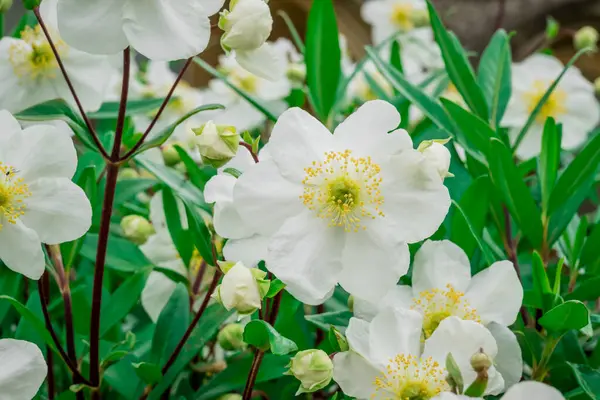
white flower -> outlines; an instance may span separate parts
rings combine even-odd
[[[372,0],[364,3],[361,10],[361,15],[364,20],[372,26],[372,31],[373,43],[378,44],[396,32],[409,32],[416,28],[413,17],[415,13],[421,15],[423,11],[427,9],[425,0]]]
[[[20,38],[5,37],[0,40],[0,80],[2,84],[0,88],[0,108],[15,112],[52,99],[61,98],[74,105],[74,99],[60,70],[51,48],[38,24],[34,27],[25,27]],[[95,110],[100,107],[106,91],[106,82],[115,71],[107,57],[88,54],[67,46],[61,39],[56,30],[56,0],[45,0],[41,6],[41,11],[56,47],[85,110]]]
[[[221,43],[226,49],[245,50],[253,50],[258,48],[264,44],[271,33],[273,22],[269,7],[264,0],[233,0],[230,5],[230,10],[221,12],[221,16],[219,20],[219,26],[225,31],[221,39]]]
[[[0,358],[2,363],[0,369],[0,400],[29,400],[35,397],[47,374],[47,365],[43,355],[39,348],[34,344],[23,340],[7,339],[0,339]]]
[[[234,189],[234,202],[241,216],[257,232],[270,237],[267,268],[286,284],[289,292],[305,303],[319,304],[329,297],[338,282],[349,292],[363,298],[378,299],[382,292],[392,287],[407,270],[409,261],[407,244],[422,240],[435,232],[445,217],[450,203],[448,192],[442,183],[436,170],[429,165],[421,153],[413,149],[410,137],[405,130],[396,130],[400,121],[399,114],[391,104],[381,101],[371,101],[364,105],[337,127],[334,136],[318,121],[301,109],[293,108],[285,112],[276,123],[268,146],[271,159],[259,162],[240,177]]]
[[[154,0],[145,1],[131,0],[58,0],[58,26],[64,40],[72,46],[81,50],[96,54],[114,54],[130,46],[143,55],[154,60],[165,60],[169,61],[191,57],[203,51],[208,44],[211,29],[209,17],[219,11],[225,0],[205,0],[201,1],[189,0],[170,1]]]
[[[502,400],[564,400],[565,398],[558,390],[553,387],[540,382],[530,381],[524,381],[513,386],[499,399]],[[445,392],[434,398],[433,400],[468,400],[473,398],[446,392]]]
[[[250,152],[244,147],[240,146],[236,155],[230,162],[218,170],[218,174],[210,179],[206,184],[204,192],[205,200],[209,203],[215,203],[213,222],[216,233],[229,239],[223,249],[223,255],[227,261],[240,261],[247,265],[255,265],[266,257],[268,238],[259,234],[254,230],[243,220],[233,202],[234,190],[237,179],[224,170],[232,168],[242,173],[255,164]],[[260,159],[267,159],[264,147],[260,154]]]
[[[419,144],[419,149],[431,165],[435,167],[442,179],[454,176],[449,171],[451,160],[451,156],[449,150],[444,144],[448,142],[448,140],[425,140]]]
[[[217,168],[221,167],[230,161],[236,154],[239,147],[240,137],[234,126],[220,125],[216,125],[213,121],[209,121],[200,127],[193,130],[196,135],[196,144],[198,147],[204,163],[209,164]]]
[[[548,117],[552,117],[563,125],[563,131],[561,147],[566,150],[576,149],[586,141],[588,134],[600,121],[600,109],[594,93],[594,85],[586,79],[576,67],[570,67],[543,107],[518,148],[517,155],[522,158],[529,158],[539,154],[544,123]],[[541,54],[536,54],[519,63],[515,63],[512,70],[513,82],[513,93],[502,122],[503,126],[510,128],[509,134],[513,142],[533,110],[548,88],[561,72],[564,67],[560,61],[552,56]]]
[[[422,316],[414,311],[389,308],[379,313],[370,323],[356,318],[351,319],[346,334],[351,351],[339,353],[334,357],[334,379],[340,386],[345,394],[360,399],[400,399],[411,398],[430,399],[443,392],[450,391],[450,386],[445,379],[447,375],[445,364],[447,356],[451,353],[463,376],[465,387],[469,386],[476,378],[476,374],[471,367],[470,362],[472,356],[481,350],[492,359],[496,357],[498,350],[495,340],[486,328],[474,321],[466,321],[451,317],[443,321],[437,331],[425,343],[421,351]],[[505,384],[501,375],[492,365],[488,371],[489,378],[486,394],[496,394],[502,391]]]
[[[249,315],[261,308],[262,299],[268,289],[268,281],[264,281],[267,272],[256,269],[246,267],[242,262],[238,262],[231,266],[221,266],[224,273],[221,283],[216,289],[215,296],[220,303],[228,310],[235,309],[239,315]],[[264,290],[265,286],[262,284],[266,282],[266,290]]]
[[[90,226],[92,212],[90,203],[82,189],[70,181],[77,167],[77,155],[69,133],[48,125],[38,125],[29,127],[23,130],[11,114],[6,111],[0,111],[0,191],[0,259],[11,269],[32,279],[39,279],[44,270],[45,260],[40,243],[57,244],[74,240],[86,233]]]

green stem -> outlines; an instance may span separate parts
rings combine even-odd
[[[545,342],[540,361],[536,367],[535,365],[532,375],[532,380],[543,382],[548,372],[547,366],[555,350],[563,335],[556,338],[547,338],[546,342]]]

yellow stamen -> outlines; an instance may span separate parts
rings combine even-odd
[[[28,186],[23,182],[23,178],[16,178],[17,171],[12,167],[4,164],[0,161],[0,231],[5,221],[11,224],[16,224],[18,218],[24,215],[27,210],[23,200],[31,195]]]
[[[58,77],[58,64],[53,54],[52,49],[39,25],[34,28],[27,26],[21,33],[21,41],[17,41],[11,44],[9,48],[9,59],[12,65],[14,73],[21,79],[34,80],[42,78],[52,79]],[[59,55],[64,56],[67,51],[67,47],[62,40],[58,39],[54,42]]]
[[[414,24],[411,17],[414,8],[412,4],[403,2],[393,5],[390,17],[392,23],[400,30],[404,31],[408,31],[414,28]]]
[[[552,117],[556,118],[567,111],[565,105],[567,94],[565,90],[556,87],[555,89],[541,108],[536,119],[538,123],[544,123],[548,117]],[[541,80],[536,80],[533,84],[530,90],[523,94],[523,98],[527,106],[528,112],[531,113],[535,108],[551,84],[552,83]]]

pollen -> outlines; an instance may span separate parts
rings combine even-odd
[[[445,289],[439,289],[435,288],[421,292],[418,298],[414,298],[411,309],[421,312],[424,318],[423,327],[423,334],[425,339],[429,338],[437,328],[442,321],[448,317],[455,316],[464,320],[471,320],[477,322],[481,322],[477,312],[464,297],[464,293],[456,290],[451,284],[447,284]]]
[[[413,5],[407,2],[402,2],[394,5],[391,11],[390,17],[391,21],[399,30],[404,31],[408,31],[414,28],[414,24],[411,17],[414,8]]]
[[[428,400],[433,398],[442,392],[451,390],[445,378],[447,374],[445,369],[437,362],[430,357],[426,358],[419,358],[411,355],[399,354],[390,360],[383,375],[376,378],[373,383],[375,390],[372,396],[373,399],[390,400]]]
[[[58,64],[51,47],[39,25],[34,28],[27,26],[21,33],[21,41],[16,41],[9,47],[9,59],[12,65],[15,75],[20,78],[30,80],[36,80],[41,78],[52,79],[58,77]],[[55,44],[57,51],[62,55],[66,54],[67,48],[63,41],[57,40]]]
[[[238,71],[232,70],[228,76],[229,80],[237,87],[243,90],[248,93],[253,94],[257,94],[258,86],[259,82],[257,77],[244,71]]]
[[[304,169],[305,177],[302,182],[305,188],[300,198],[306,207],[314,211],[318,217],[327,220],[329,226],[342,228],[347,232],[357,232],[362,229],[366,229],[365,221],[385,216],[381,208],[384,202],[380,187],[382,182],[380,166],[369,157],[353,157],[350,149],[340,152],[326,152],[323,161],[313,162],[311,166]]]
[[[548,117],[552,117],[556,118],[563,114],[567,111],[565,104],[567,98],[567,94],[565,90],[556,87],[547,100],[543,105],[536,119],[538,123],[544,123]],[[536,80],[530,89],[522,95],[527,107],[529,113],[533,112],[533,111],[546,92],[550,85],[550,83],[542,80]]]
[[[16,169],[0,162],[0,230],[2,229],[3,223],[7,222],[11,224],[16,224],[18,218],[24,215],[26,210],[24,199],[31,195],[28,186],[23,182],[23,178],[18,178]]]

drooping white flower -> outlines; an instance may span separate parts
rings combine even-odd
[[[409,261],[407,244],[422,240],[435,232],[443,220],[449,208],[449,196],[436,171],[412,145],[412,141],[406,131],[396,130],[400,121],[399,114],[392,105],[383,101],[372,101],[365,104],[335,129],[333,135],[320,123],[306,112],[294,107],[279,117],[268,145],[271,159],[259,162],[240,177],[234,189],[234,201],[241,216],[257,232],[270,237],[267,268],[286,284],[290,293],[307,304],[318,304],[328,298],[338,282],[351,294],[374,300],[384,291],[392,287],[407,270]]]
[[[208,44],[211,29],[209,17],[219,11],[225,0],[181,1],[172,1],[152,0],[148,1],[128,0],[108,0],[104,1],[88,0],[58,0],[58,27],[64,40],[75,48],[94,54],[114,54],[130,46],[149,59],[170,61],[192,57],[204,50]]]
[[[565,398],[557,389],[553,387],[540,382],[532,381],[524,381],[512,386],[499,400],[543,400],[564,400]],[[472,400],[472,397],[445,392],[434,398],[433,400]]]
[[[52,99],[61,98],[75,106],[75,101],[60,70],[49,43],[39,25],[33,27],[25,27],[19,38],[5,37],[0,40],[0,104],[0,108],[16,113],[32,106]],[[106,92],[106,82],[115,71],[107,57],[88,54],[70,47],[61,39],[56,30],[56,0],[45,0],[41,6],[41,12],[44,16],[46,24],[73,85],[85,109],[92,111],[100,107]]]
[[[223,255],[227,261],[240,261],[246,265],[251,266],[255,265],[261,260],[265,259],[267,251],[268,238],[260,234],[249,226],[240,215],[234,203],[234,189],[237,179],[225,170],[232,168],[242,173],[255,164],[250,152],[244,147],[240,146],[236,155],[231,161],[218,170],[218,174],[211,178],[206,184],[204,192],[205,200],[209,203],[214,203],[214,212],[213,223],[216,233],[229,239],[223,249]],[[268,158],[264,147],[259,156],[263,160]]]
[[[401,32],[405,33],[416,29],[414,16],[418,13],[420,16],[427,8],[425,0],[372,0],[364,3],[361,10],[361,16],[372,28],[372,33],[373,43],[378,44],[396,32]]]
[[[476,378],[476,374],[471,367],[470,362],[472,356],[481,350],[492,359],[496,357],[498,350],[495,340],[486,328],[474,321],[466,321],[451,317],[443,321],[437,331],[421,346],[422,316],[414,311],[389,308],[382,311],[370,322],[355,318],[351,318],[346,335],[351,350],[336,354],[334,358],[334,379],[340,386],[345,394],[360,399],[397,399],[416,398],[428,400],[443,392],[450,391],[451,387],[446,380],[447,373],[445,364],[448,354],[452,354],[463,376],[465,387],[469,386]],[[488,371],[489,378],[486,394],[499,394],[505,386],[502,376],[492,365]]]
[[[552,117],[563,125],[563,131],[561,147],[566,150],[576,149],[586,141],[588,134],[600,121],[600,106],[595,97],[593,84],[586,79],[576,67],[571,67],[566,73],[546,102],[518,148],[517,155],[522,158],[529,158],[539,154],[541,147],[541,139],[544,125],[547,118]],[[501,125],[510,128],[509,133],[511,140],[515,140],[518,134],[525,124],[529,116],[554,80],[558,77],[564,67],[560,61],[553,56],[542,54],[534,54],[521,62],[513,64],[513,92]]]
[[[34,344],[23,340],[7,339],[0,339],[0,357],[1,361],[0,372],[0,400],[29,400],[35,397],[47,374],[47,365],[43,355],[39,348]]]
[[[57,244],[74,240],[86,233],[91,224],[92,209],[90,203],[82,189],[71,181],[77,167],[77,154],[69,133],[50,125],[35,125],[22,130],[15,118],[6,111],[0,111],[0,202],[0,259],[11,269],[32,279],[39,279],[44,270],[45,260],[40,243]]]

